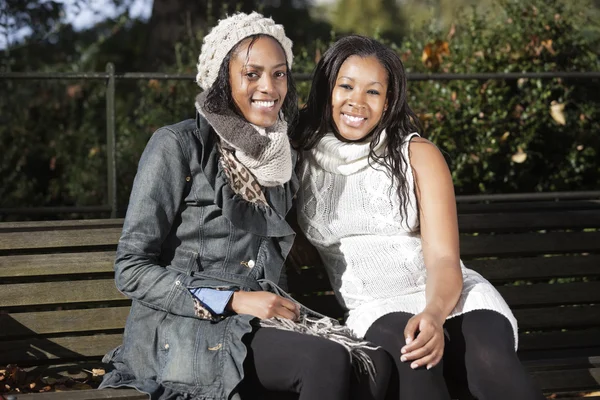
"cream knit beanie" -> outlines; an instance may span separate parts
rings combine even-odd
[[[197,65],[198,73],[196,79],[199,86],[205,91],[212,86],[216,80],[223,60],[232,48],[243,39],[256,34],[263,34],[271,36],[279,42],[284,50],[289,68],[292,67],[293,58],[292,49],[292,42],[285,34],[283,26],[274,22],[271,18],[266,18],[255,11],[250,14],[238,13],[220,21],[204,38]]]

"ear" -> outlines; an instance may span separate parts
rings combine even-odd
[[[384,105],[384,112],[386,112],[388,108],[388,100],[387,97]]]

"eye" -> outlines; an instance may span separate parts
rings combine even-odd
[[[252,80],[255,79],[256,79],[260,76],[255,72],[248,72],[244,75],[248,78]]]
[[[353,89],[351,85],[347,84],[340,84],[339,87],[340,87],[347,90],[351,90]]]
[[[376,90],[372,89],[367,92],[367,93],[372,95],[376,95],[376,96],[380,95],[380,92]]]
[[[283,78],[287,76],[287,72],[283,71],[279,71],[275,73],[275,76],[278,78]]]

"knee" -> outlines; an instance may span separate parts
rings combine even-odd
[[[395,324],[388,324],[379,320],[371,326],[364,338],[376,345],[381,347],[391,354],[399,357],[401,348],[405,345],[405,340],[403,336],[404,325],[399,326]]]
[[[310,352],[307,352],[304,358],[303,366],[309,374],[313,375],[317,372],[323,376],[330,374],[334,374],[334,376],[350,376],[351,368],[351,357],[348,351],[342,345],[330,340],[323,340],[313,346]]]

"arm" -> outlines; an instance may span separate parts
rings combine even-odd
[[[141,158],[133,187],[122,235],[119,242],[115,266],[115,279],[117,287],[124,294],[145,304],[150,307],[179,315],[198,318],[195,311],[191,290],[198,288],[222,288],[228,284],[215,280],[204,279],[170,270],[159,264],[162,244],[170,231],[188,187],[189,168],[176,133],[163,127],[152,136]],[[228,298],[227,309],[242,314],[249,314],[262,318],[277,316],[293,319],[298,315],[296,303],[269,292],[245,292],[239,291]]]
[[[163,242],[169,233],[190,183],[186,179],[189,174],[189,166],[175,132],[167,128],[163,128],[156,131],[149,141],[141,157],[133,186],[123,230],[118,246],[115,264],[115,281],[118,289],[124,294],[153,308],[188,317],[195,317],[193,299],[188,288],[219,286],[218,282],[207,281],[170,270],[159,263]]]
[[[415,179],[415,189],[419,207],[422,246],[425,265],[427,271],[426,292],[426,307],[422,312],[411,319],[404,330],[407,344],[403,350],[405,361],[412,361],[412,365],[416,367],[425,366],[429,368],[435,365],[441,360],[444,345],[443,326],[445,320],[455,306],[461,294],[463,281],[460,266],[457,212],[451,175],[442,154],[430,141],[416,137],[410,144],[410,161]],[[415,338],[417,330],[420,334]]]

